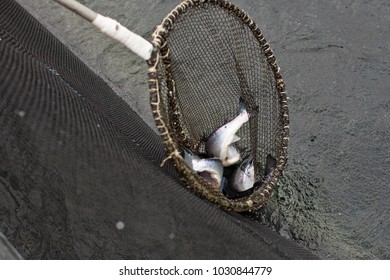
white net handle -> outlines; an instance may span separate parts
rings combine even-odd
[[[78,2],[74,0],[53,0],[56,2],[71,10],[85,19],[89,21],[97,27],[100,31],[123,44],[133,52],[144,59],[144,60],[148,60],[151,56],[152,51],[153,47],[152,44],[140,36],[132,32],[122,25],[115,20],[111,18],[103,16],[91,10]]]

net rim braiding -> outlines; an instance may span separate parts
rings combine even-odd
[[[175,7],[163,20],[161,24],[157,26],[152,36],[152,43],[154,47],[151,58],[147,61],[151,110],[156,124],[157,129],[162,139],[166,151],[167,157],[162,163],[163,165],[166,160],[172,160],[175,167],[179,172],[181,179],[192,192],[208,200],[224,210],[240,212],[257,210],[263,206],[271,196],[272,190],[276,187],[277,179],[282,173],[286,165],[287,159],[287,150],[289,138],[289,116],[285,84],[280,73],[280,68],[277,64],[274,54],[260,29],[254,21],[246,13],[230,2],[223,0],[186,0]],[[204,179],[196,174],[186,165],[173,135],[176,130],[170,126],[169,122],[164,119],[162,95],[159,85],[158,74],[158,66],[160,59],[163,60],[165,68],[170,67],[168,58],[169,50],[166,46],[166,40],[169,33],[173,28],[175,21],[182,15],[187,12],[190,8],[206,4],[214,4],[226,10],[236,17],[242,23],[247,25],[258,42],[273,72],[276,84],[280,110],[281,134],[280,133],[281,148],[276,158],[277,162],[276,168],[261,189],[257,189],[250,195],[246,197],[235,199],[230,199],[226,197],[218,190],[209,185]]]

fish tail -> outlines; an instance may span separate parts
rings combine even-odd
[[[245,102],[243,98],[241,97],[240,96],[239,105],[239,112],[238,112],[241,116],[241,114],[245,116],[246,117],[245,121],[248,121],[250,116],[249,112],[247,111],[247,107]]]

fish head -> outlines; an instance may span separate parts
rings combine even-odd
[[[251,155],[244,160],[242,165],[241,165],[244,169],[245,176],[247,177],[249,182],[253,182],[252,185],[253,185],[255,178],[255,172],[254,167],[253,156]]]
[[[251,155],[247,157],[240,163],[240,164],[233,176],[234,176],[231,188],[235,191],[240,192],[242,192],[248,190],[252,188],[255,182],[255,171],[254,167],[253,156]]]

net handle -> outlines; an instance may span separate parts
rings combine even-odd
[[[98,28],[102,32],[112,38],[118,41],[124,45],[131,50],[131,51],[145,60],[149,60],[153,49],[153,45],[149,42],[140,36],[134,33],[125,27],[115,20],[111,18],[103,16],[93,11],[87,7],[78,2],[74,0],[53,0],[64,7],[74,12],[78,15],[90,22]]]

